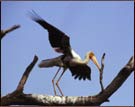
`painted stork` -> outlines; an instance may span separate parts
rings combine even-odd
[[[70,38],[65,33],[61,31],[57,28],[47,22],[34,12],[34,15],[32,12],[31,17],[31,19],[40,25],[45,29],[48,31],[49,35],[49,41],[52,47],[56,52],[61,53],[63,54],[55,58],[43,60],[39,63],[39,67],[42,68],[57,66],[59,67],[55,75],[52,80],[53,87],[54,91],[54,94],[57,95],[56,91],[55,86],[56,85],[61,95],[63,96],[63,94],[58,84],[64,73],[67,69],[69,69],[74,77],[74,79],[76,79],[78,78],[80,81],[81,79],[86,80],[86,79],[91,80],[91,68],[87,65],[90,59],[91,60],[92,60],[97,67],[100,73],[101,69],[100,66],[93,52],[91,51],[86,53],[85,59],[83,61],[81,58],[71,47],[70,42]],[[56,84],[55,85],[54,81],[57,75],[61,68],[63,68],[63,70],[60,76],[56,82]]]

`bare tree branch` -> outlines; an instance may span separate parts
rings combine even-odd
[[[1,39],[8,33],[20,27],[20,25],[15,25],[10,28],[6,30],[1,30],[1,34],[0,35],[1,35]]]
[[[104,53],[101,59],[101,67],[99,81],[100,79],[101,91],[103,92],[104,91],[103,80],[103,73],[104,65],[105,53]]]
[[[107,101],[108,101],[109,97],[115,92],[116,92],[129,76],[133,71],[134,69],[134,59],[132,56],[131,58],[127,64],[122,68],[118,74],[114,79],[104,90],[98,94],[93,96],[85,96],[87,97],[81,96],[77,97],[71,96],[50,96],[46,95],[32,94],[28,94],[20,93],[20,92],[16,94],[16,93],[14,94],[12,93],[5,96],[1,98],[1,104],[4,105],[56,105],[67,105],[65,106],[71,105],[78,106],[76,105],[81,105],[98,106]]]
[[[18,91],[22,92],[25,84],[32,69],[35,65],[38,60],[38,58],[39,57],[35,56],[32,62],[26,69],[17,87],[16,91]]]
[[[35,55],[33,60],[30,64],[26,69],[17,87],[15,91],[10,94],[7,95],[7,97],[3,97],[2,99],[3,101],[1,101],[1,103],[2,105],[6,103],[8,103],[7,99],[8,101],[8,96],[12,97],[16,97],[16,96],[24,94],[23,93],[23,89],[26,82],[31,71],[38,60],[38,57]],[[5,100],[5,98],[7,98],[6,101]],[[4,100],[3,100],[3,99],[4,99]]]

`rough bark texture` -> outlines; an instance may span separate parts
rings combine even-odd
[[[131,57],[131,58],[127,64],[122,68],[118,74],[114,79],[103,91],[98,94],[94,96],[85,96],[87,97],[81,96],[52,96],[36,94],[24,94],[23,91],[23,87],[26,81],[31,70],[34,66],[38,59],[35,55],[33,62],[29,65],[24,74],[16,90],[12,93],[5,96],[1,98],[1,105],[52,105],[67,105],[65,106],[71,105],[78,106],[76,105],[81,105],[98,106],[107,101],[108,101],[109,97],[120,87],[129,76],[134,70],[134,57]],[[24,82],[21,81],[23,80]],[[20,85],[21,84],[23,85]]]
[[[1,30],[1,34],[0,35],[1,35],[1,39],[8,33],[20,27],[20,25],[15,25],[10,28],[6,30]]]

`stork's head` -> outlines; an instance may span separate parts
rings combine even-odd
[[[94,53],[93,52],[89,52],[89,59],[93,61],[93,62],[97,67],[100,72],[100,68],[101,69],[96,57]]]

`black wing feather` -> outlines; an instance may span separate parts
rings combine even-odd
[[[70,38],[64,33],[57,28],[47,22],[39,16],[38,16],[35,12],[31,14],[31,16],[32,20],[33,20],[39,24],[49,32],[49,39],[50,43],[53,48],[58,48],[63,51],[64,54],[70,53]]]
[[[87,80],[91,80],[91,69],[88,65],[84,64],[85,65],[80,65],[76,66],[78,65],[70,67],[69,68],[72,74],[73,77],[74,75],[74,79],[78,79],[77,78],[80,80],[83,79],[84,80],[89,79]]]

